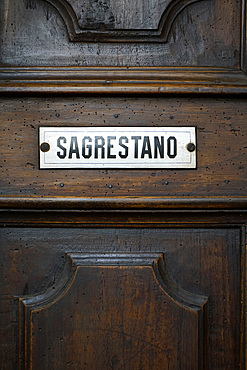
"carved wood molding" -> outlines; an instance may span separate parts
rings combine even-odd
[[[141,27],[135,28],[130,23],[130,28],[119,25],[117,30],[114,14],[110,10],[110,6],[105,6],[106,2],[101,6],[97,1],[97,9],[91,10],[88,17],[89,21],[80,24],[79,17],[76,11],[78,11],[73,3],[73,0],[42,0],[49,3],[58,11],[65,23],[70,41],[79,42],[155,42],[162,43],[167,42],[172,25],[178,14],[187,6],[199,1],[208,1],[206,0],[168,0],[164,2],[165,9],[161,12],[161,16],[155,28],[147,29],[144,23]],[[102,17],[102,12],[106,12],[106,8],[109,14],[106,16],[107,20]],[[92,8],[93,2],[88,2]],[[82,6],[85,5],[86,1],[82,2]],[[81,10],[85,13],[87,10]]]
[[[116,342],[122,341],[123,336],[129,338],[135,335],[138,340],[134,345],[136,349],[146,341],[146,331],[141,322],[145,314],[147,326],[154,328],[153,336],[149,344],[155,349],[155,353],[159,355],[161,343],[173,343],[174,339],[167,340],[166,329],[172,329],[175,333],[175,340],[188,336],[193,344],[191,349],[201,361],[209,361],[206,357],[208,345],[208,326],[209,302],[208,297],[188,292],[178,286],[167,271],[163,253],[156,253],[67,253],[67,263],[60,279],[48,290],[42,294],[19,298],[19,324],[20,342],[19,363],[20,367],[28,368],[30,364],[37,365],[40,357],[46,357],[53,356],[53,345],[62,357],[67,349],[60,345],[61,339],[75,341],[79,336],[81,348],[87,348],[87,344],[93,337],[92,345],[95,351],[108,339],[109,346]],[[143,297],[151,301],[154,312],[159,312],[159,318],[158,322],[151,308],[146,311],[143,301]],[[133,298],[135,302],[135,307],[143,313],[139,316],[133,316]],[[126,347],[126,357],[130,362],[132,357],[132,348]],[[59,324],[61,317],[65,318],[69,325]],[[189,321],[188,329],[181,331],[181,326]],[[112,315],[109,329],[106,324],[108,315]],[[124,319],[120,320],[119,311],[124,315]],[[66,352],[65,357],[69,356],[71,352]],[[161,357],[165,356],[162,348]],[[42,339],[45,333],[46,341]],[[156,287],[149,290],[149,286]],[[60,312],[59,318],[56,312]]]
[[[247,197],[200,197],[189,198],[181,197],[118,197],[101,198],[93,197],[89,198],[79,197],[19,197],[0,196],[0,209],[37,209],[55,210],[59,209],[66,210],[161,210],[165,211],[180,210],[185,211],[192,210],[209,211],[222,210],[227,211],[236,210],[247,211]]]
[[[34,228],[38,227],[51,228],[103,228],[162,228],[203,228],[208,227],[212,228],[223,227],[229,228],[236,227],[238,228],[247,223],[247,212],[243,210],[224,210],[220,209],[194,210],[159,210],[123,210],[119,211],[101,210],[86,210],[82,211],[70,210],[47,210],[30,210],[11,209],[0,212],[0,227],[27,227]]]
[[[178,286],[168,273],[164,257],[164,253],[102,253],[68,253],[65,267],[62,275],[60,281],[48,291],[46,293],[25,298],[26,297],[20,298],[20,303],[32,310],[44,309],[44,308],[49,306],[64,296],[74,282],[76,273],[79,268],[84,266],[131,267],[151,267],[157,280],[156,281],[167,294],[170,297],[185,307],[187,307],[198,310],[205,304],[208,302],[208,297],[190,293]]]
[[[116,94],[132,94],[136,93],[141,94],[195,94],[247,94],[247,77],[245,73],[238,69],[195,67],[102,67],[6,67],[0,67],[0,94],[13,93],[46,93],[59,94],[63,93],[72,94],[99,94],[103,93]]]

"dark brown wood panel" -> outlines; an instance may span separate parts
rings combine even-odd
[[[207,328],[203,326],[208,320],[207,299],[183,291],[171,281],[167,273],[162,255],[146,254],[76,254],[68,255],[71,265],[63,282],[59,282],[57,287],[43,295],[21,300],[20,306],[24,319],[23,344],[28,343],[23,348],[24,360],[27,368],[42,369],[69,367],[79,369],[140,368],[145,369],[158,368],[167,369],[183,367],[194,369],[200,368],[204,364],[203,353],[208,353],[203,344],[207,347]]]
[[[76,97],[58,98],[47,97],[39,98],[27,97],[22,99],[18,98],[2,99],[0,120],[1,182],[0,196],[65,197],[69,196],[92,197],[120,197],[125,196],[138,197],[219,196],[240,197],[246,196],[246,134],[247,128],[246,123],[247,107],[245,98],[182,98],[178,97],[156,98],[146,98]],[[39,170],[38,135],[38,126],[62,126],[160,126],[197,126],[197,170],[72,170],[68,171],[58,170]]]
[[[151,43],[85,43],[70,43],[64,21],[54,7],[43,0],[2,0],[0,4],[0,36],[1,46],[0,63],[5,66],[95,66],[199,66],[235,68],[240,68],[240,48],[241,8],[245,1],[225,0],[202,0],[189,5],[178,15],[173,24],[167,44]],[[127,19],[133,19],[128,6],[124,5]],[[142,14],[142,2],[138,2],[136,11],[138,15]],[[97,8],[92,14],[94,18],[102,16],[102,12],[97,13]],[[107,16],[102,21],[102,28],[107,27]],[[184,4],[189,1],[179,1]],[[123,1],[122,4],[132,3]]]
[[[189,341],[183,345],[195,348],[194,357],[199,348],[205,360],[203,368],[236,368],[245,360],[241,357],[243,342],[241,316],[243,309],[241,302],[244,293],[242,264],[244,260],[242,231],[239,227],[183,228],[162,229],[148,228],[49,228],[5,227],[1,229],[1,271],[3,291],[1,338],[5,338],[2,348],[2,368],[16,368],[21,350],[21,362],[23,352],[16,339],[20,330],[18,300],[21,298],[23,308],[27,307],[24,325],[29,329],[32,311],[32,328],[34,336],[29,338],[32,342],[33,350],[32,355],[36,365],[40,353],[50,357],[48,347],[56,350],[57,355],[53,359],[53,368],[58,368],[62,354],[59,352],[66,342],[60,342],[61,334],[67,343],[74,335],[69,322],[73,322],[73,328],[87,348],[91,342],[87,343],[85,337],[98,321],[94,316],[105,318],[102,322],[109,330],[111,326],[110,313],[112,312],[114,325],[118,323],[118,319],[125,317],[125,330],[129,327],[139,343],[136,348],[141,348],[143,340],[152,341],[149,322],[155,333],[155,342],[161,349],[164,340],[170,349],[171,359],[182,348],[175,338],[178,326],[190,331],[195,340],[199,334],[196,343]],[[206,314],[203,322],[204,328],[196,329],[196,318],[195,303],[202,305],[205,299],[198,301],[197,296],[208,297],[209,311],[208,322]],[[162,277],[155,281],[151,268],[153,257],[144,262],[140,262],[143,253],[157,255],[164,252],[165,270],[162,263],[158,268]],[[167,307],[170,316],[177,312],[169,325],[173,323],[172,336],[166,337],[166,331],[162,333],[160,323],[166,327],[168,323],[163,311]],[[200,368],[200,364],[190,358],[193,352],[188,351],[186,358],[180,356],[175,363],[183,367],[183,363],[189,363],[191,368]],[[152,368],[157,359],[164,361],[164,368],[168,368],[165,351],[163,360],[158,348],[158,355],[145,360],[148,368]],[[121,369],[123,350],[116,347],[111,359],[116,355],[120,361],[116,367]],[[75,364],[81,360],[79,346],[77,342],[73,349]],[[125,339],[126,358],[130,359],[135,351]],[[94,361],[105,361],[106,352],[93,349],[97,354]],[[130,308],[136,303],[138,314],[135,327]],[[110,331],[105,333],[105,345],[111,348],[112,338]],[[162,290],[158,284],[164,284],[164,290],[178,302],[173,304],[169,297]],[[146,310],[148,303],[156,312],[149,316]],[[89,326],[82,326],[82,318],[89,317]],[[71,361],[72,347],[68,344],[66,352]],[[21,331],[20,343],[25,343],[24,332]],[[85,253],[91,257],[91,262],[85,262]],[[79,261],[66,265],[71,258]],[[139,354],[134,361],[144,361]],[[209,336],[209,352],[207,349],[207,331]],[[140,319],[147,316],[146,326]],[[89,300],[93,306],[89,316]],[[186,303],[180,306],[181,295]],[[52,337],[58,346],[53,348]],[[98,340],[103,345],[103,340],[101,336]],[[104,309],[100,302],[104,299]],[[20,317],[21,323],[24,317],[22,313]],[[162,340],[158,341],[157,336],[161,336]],[[66,253],[72,253],[70,259]],[[202,342],[206,347],[202,351]],[[47,349],[43,354],[42,347]],[[189,293],[181,293],[181,289]],[[28,360],[25,368],[29,368]],[[138,297],[137,302],[133,297]]]
[[[246,0],[140,0],[136,1],[116,0],[0,0],[0,7],[0,226],[0,369],[7,369],[138,369],[209,369],[246,369],[246,169],[247,93],[246,58]],[[38,131],[39,126],[134,127],[196,126],[197,131],[197,170],[39,170]]]

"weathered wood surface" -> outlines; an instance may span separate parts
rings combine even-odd
[[[24,359],[27,363],[32,362],[33,368],[40,369],[52,367],[59,368],[70,365],[75,368],[94,369],[122,368],[131,369],[140,367],[150,369],[154,367],[166,369],[181,367],[181,360],[185,368],[197,369],[204,361],[203,351],[207,354],[207,331],[205,327],[208,311],[208,298],[186,292],[177,286],[168,275],[162,255],[147,253],[115,254],[77,253],[68,255],[71,266],[61,285],[46,294],[21,300],[20,309],[26,312],[23,329],[26,333],[27,346],[22,348]],[[200,345],[199,335],[204,345]],[[61,321],[68,324],[61,325]],[[74,350],[80,347],[80,351]],[[178,341],[181,345],[177,346]]]
[[[151,43],[158,42],[162,43],[167,42],[173,24],[177,16],[188,6],[196,2],[205,0],[156,0],[138,1],[109,0],[101,1],[95,0],[91,1],[85,0],[78,1],[72,0],[64,2],[63,0],[42,0],[46,1],[56,9],[63,20],[66,26],[70,41],[81,42],[126,42],[133,43],[140,42]]]
[[[96,25],[106,30],[107,42],[70,42],[64,20],[50,3],[59,4],[60,0],[1,0],[0,5],[0,218],[0,369],[7,369],[130,369],[246,369],[246,330],[245,326],[246,280],[246,211],[247,207],[246,178],[246,60],[246,1],[221,0],[183,1],[174,0],[171,4],[191,3],[174,18],[167,36],[158,43],[117,38],[111,44],[111,13],[90,14],[92,2],[83,1],[88,7],[86,20],[80,19],[81,28]],[[38,143],[38,126],[136,126],[140,127],[197,126],[197,170],[86,170],[62,171],[39,170]],[[107,0],[104,4],[125,4],[126,14],[116,9],[117,27],[156,28],[161,4],[151,19],[138,0],[137,13],[139,18],[134,18],[132,2]],[[80,11],[80,1],[70,0]],[[153,5],[155,0],[148,0],[145,4]]]
[[[240,259],[244,242],[241,238],[241,231],[238,227],[184,228],[161,229],[123,228],[56,228],[5,227],[1,228],[1,255],[3,296],[1,312],[2,319],[1,336],[4,341],[1,350],[1,369],[16,369],[19,359],[24,368],[29,368],[30,344],[32,349],[33,368],[63,368],[67,366],[74,368],[97,369],[100,361],[108,368],[116,360],[115,369],[124,365],[128,369],[133,369],[133,364],[151,369],[160,361],[160,367],[166,370],[171,363],[175,368],[190,364],[189,368],[198,369],[204,362],[204,369],[237,368],[242,361],[241,316],[241,296],[243,292]],[[188,292],[183,304],[171,300],[155,280],[150,265],[141,262],[141,254],[159,254],[163,252],[168,276],[165,289],[169,292],[169,286],[176,284],[169,294],[181,294],[176,286]],[[76,275],[70,264],[65,265],[67,252],[72,253],[72,259],[83,258],[84,253],[93,253],[94,263],[79,262]],[[209,304],[203,317],[196,319],[195,305],[203,305],[204,300],[199,302],[196,295],[209,297]],[[18,297],[23,297],[21,308],[27,307],[26,314],[18,309]],[[185,300],[194,301],[194,307],[189,308]],[[26,326],[26,331],[20,337],[20,344],[16,340]],[[129,268],[123,259],[130,256]],[[186,332],[191,339],[186,341],[182,334]],[[81,349],[85,349],[86,357],[82,356]],[[110,265],[103,261],[111,259]],[[202,353],[198,358],[198,347]],[[88,365],[81,362],[85,358]],[[124,258],[119,258],[119,252]],[[100,328],[106,330],[100,333]],[[22,361],[26,359],[26,366]]]
[[[125,67],[58,67],[7,67],[0,67],[0,94],[7,94],[13,93],[24,94],[33,94],[46,93],[58,95],[62,93],[73,94],[126,94],[132,95],[137,94],[161,95],[174,94],[225,94],[247,94],[247,77],[244,71],[239,69],[217,68],[195,67]]]
[[[186,197],[246,197],[246,121],[247,107],[245,99],[177,98],[113,98],[109,97],[95,98],[84,97],[64,98],[54,98],[50,97],[38,98],[27,97],[23,99],[19,98],[2,99],[0,120],[1,124],[0,148],[1,154],[1,186],[0,195],[4,196],[27,197],[25,196],[42,197],[104,197]],[[197,126],[197,170],[192,170],[92,170],[58,170],[48,171],[39,169],[38,127],[43,125],[60,126],[153,126]]]
[[[42,0],[1,0],[0,5],[0,39],[1,43],[0,64],[8,66],[86,66],[197,66],[240,68],[241,40],[240,32],[241,24],[241,8],[244,1],[218,0],[199,1],[185,8],[177,17],[173,24],[167,44],[143,43],[70,43],[65,25],[61,17],[52,5]],[[138,2],[140,9],[136,8],[137,13],[141,12],[142,4]],[[125,18],[132,18],[132,14],[126,14]]]

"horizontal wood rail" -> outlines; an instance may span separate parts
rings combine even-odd
[[[0,208],[5,209],[40,209],[55,210],[59,209],[64,210],[134,210],[200,210],[226,210],[236,210],[247,211],[247,197],[209,197],[205,198],[199,197],[193,198],[171,197],[167,198],[155,197],[126,197],[114,198],[116,197],[101,198],[91,197],[93,198],[77,197],[4,197],[0,197]]]
[[[247,75],[242,71],[238,69],[195,67],[94,67],[0,67],[0,93],[19,93],[82,94],[98,94],[102,93],[113,94],[174,94],[178,93],[187,94],[247,94]]]

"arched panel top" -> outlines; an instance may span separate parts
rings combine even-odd
[[[173,23],[177,16],[184,8],[193,3],[206,0],[148,0],[136,2],[137,1],[111,0],[41,0],[47,2],[57,9],[64,21],[71,41],[80,42],[159,42],[163,43],[168,41],[168,37]]]
[[[180,368],[181,360],[185,368],[198,368],[198,361],[203,358],[202,344],[198,341],[198,332],[202,338],[206,338],[203,317],[207,317],[207,310],[208,302],[206,298],[183,292],[176,284],[172,286],[168,277],[163,277],[167,273],[164,265],[162,270],[159,265],[164,263],[163,255],[155,253],[136,253],[132,254],[116,253],[74,253],[68,255],[68,265],[63,278],[53,288],[53,294],[48,293],[39,296],[20,299],[20,336],[21,340],[20,357],[20,369],[23,364],[32,364],[34,369],[39,369],[40,358],[43,358],[42,368],[48,368],[50,363],[54,363],[54,368],[61,368],[61,364],[72,362],[76,368],[81,368],[81,363],[87,363],[89,369],[107,368],[111,367],[113,352],[118,359],[119,364],[118,368],[158,368],[165,357],[169,358],[168,368]],[[190,343],[190,355],[186,357],[188,351],[186,346],[177,350],[179,342],[184,343]],[[67,280],[63,280],[67,273]],[[169,337],[166,333],[173,333]],[[151,366],[148,359],[152,361]]]
[[[162,290],[177,303],[196,311],[201,309],[203,305],[207,303],[208,297],[200,296],[185,291],[177,285],[169,275],[167,271],[163,253],[139,253],[135,254],[121,253],[106,253],[102,254],[98,253],[69,253],[63,273],[59,281],[49,290],[43,294],[38,295],[31,297],[25,297],[20,299],[23,304],[31,310],[36,310],[44,308],[54,304],[67,294],[71,287],[75,282],[78,268],[86,267],[111,268],[111,267],[118,268],[118,267],[145,268],[152,269],[156,281]]]

